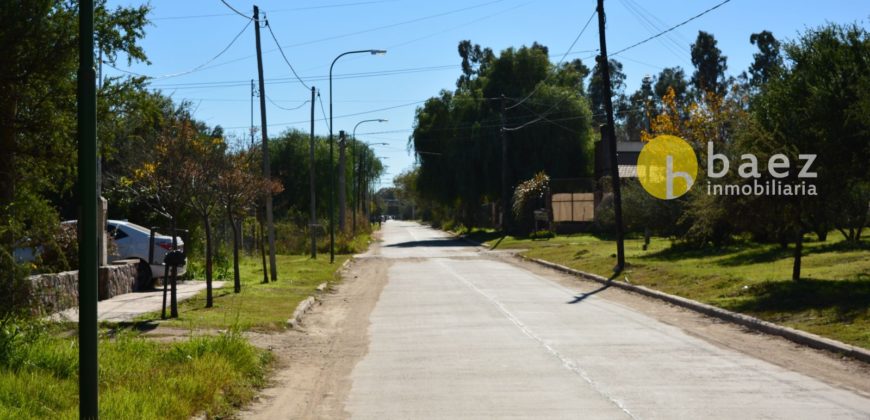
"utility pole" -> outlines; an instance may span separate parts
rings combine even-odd
[[[610,168],[614,202],[614,212],[616,228],[617,252],[617,264],[614,270],[617,274],[625,268],[624,246],[620,180],[619,175],[613,111],[610,73],[606,46],[604,0],[597,0],[600,47],[600,54],[598,58],[598,64],[602,77],[604,89],[604,103],[607,116],[606,128],[602,134],[602,141],[606,141],[610,156]]]
[[[97,324],[98,278],[98,234],[103,233],[104,227],[98,226],[97,219],[98,184],[96,126],[96,72],[94,66],[94,0],[81,0],[79,4],[79,66],[77,76],[78,183],[80,202],[78,227],[80,240],[79,245],[79,410],[81,419],[98,419],[98,329]]]
[[[259,83],[259,93],[261,117],[262,133],[263,166],[264,176],[267,180],[271,178],[269,150],[268,141],[266,107],[265,100],[266,98],[264,84],[262,55],[260,39],[260,31],[259,10],[257,6],[253,6],[253,17],[255,25],[255,33]],[[272,197],[271,192],[268,192],[265,199],[266,227],[269,245],[269,253],[270,273],[271,281],[277,281],[277,272],[275,252],[275,239],[273,219]]]
[[[316,168],[315,163],[315,134],[314,130],[315,108],[315,99],[316,89],[312,85],[311,90],[310,128],[309,156],[310,160],[310,212],[310,226],[309,226],[311,241],[311,258],[315,260],[317,255],[316,240],[316,229],[317,225],[316,210],[315,172]]]
[[[254,138],[254,99],[256,91],[253,78],[251,81],[251,87],[250,110],[250,126],[251,146],[253,147],[255,141]]]
[[[500,132],[501,136],[501,165],[502,201],[502,230],[506,235],[509,225],[509,215],[511,198],[508,183],[508,150],[506,124],[506,99],[503,94],[501,97],[501,128]]]
[[[345,168],[346,160],[346,149],[347,141],[346,132],[342,130],[339,134],[339,150],[338,173],[338,195],[339,217],[339,231],[343,233],[346,228],[346,205],[347,201],[346,196],[346,172]]]

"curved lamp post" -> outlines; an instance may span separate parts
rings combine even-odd
[[[356,168],[352,172],[352,182],[354,195],[353,197],[352,220],[352,233],[355,237],[356,231],[356,215],[359,205],[359,194],[361,186],[360,182],[361,168],[357,166],[357,154],[356,149],[358,143],[355,136],[355,132],[358,126],[364,123],[371,122],[377,122],[382,123],[388,121],[385,119],[366,119],[358,122],[354,127],[352,134],[353,146],[352,153],[353,161],[352,168]]]
[[[329,75],[329,135],[330,164],[331,166],[334,159],[333,122],[332,79],[333,68],[335,64],[341,57],[352,54],[368,53],[372,55],[382,55],[386,53],[386,50],[368,49],[370,50],[358,50],[345,52],[337,56],[332,62],[330,66]],[[335,169],[331,167],[330,174],[329,220],[330,236],[330,263],[334,263],[334,240],[335,236],[334,227],[334,199],[336,186],[335,185]]]

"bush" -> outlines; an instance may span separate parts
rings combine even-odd
[[[553,231],[547,230],[539,230],[531,233],[529,236],[530,239],[550,239],[555,237],[556,235]]]

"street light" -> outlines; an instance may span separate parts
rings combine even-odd
[[[355,132],[358,126],[367,122],[377,122],[382,123],[388,121],[385,119],[368,119],[357,122],[352,132],[353,146],[352,152],[353,160],[352,168],[356,169],[354,172],[352,169],[352,182],[354,195],[352,213],[352,233],[354,237],[356,233],[356,215],[359,204],[359,198],[361,186],[360,178],[361,174],[361,168],[357,166],[357,141],[355,136]]]
[[[358,50],[345,52],[338,55],[331,63],[329,73],[329,142],[330,158],[330,165],[332,165],[334,158],[333,124],[332,75],[334,65],[341,57],[352,54],[369,53],[372,55],[382,55],[386,54],[386,50],[370,49],[368,50]],[[330,194],[329,205],[330,249],[330,263],[334,263],[334,199],[336,186],[335,185],[335,169],[331,167],[330,174]]]

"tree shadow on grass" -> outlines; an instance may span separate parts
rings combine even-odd
[[[762,247],[738,253],[718,261],[716,265],[725,266],[739,266],[764,263],[769,263],[793,257],[794,250],[777,246],[772,246],[768,247]]]
[[[814,309],[820,310],[827,309],[834,309],[841,320],[850,321],[865,312],[870,305],[870,278],[854,280],[804,279],[797,281],[774,281],[762,283],[751,287],[750,292],[753,296],[734,305],[730,309],[742,312],[797,312]]]
[[[735,252],[737,249],[733,246],[709,247],[703,247],[699,248],[689,244],[678,243],[659,251],[652,252],[641,257],[641,258],[662,261],[677,261],[692,258],[700,258],[720,256]]]

